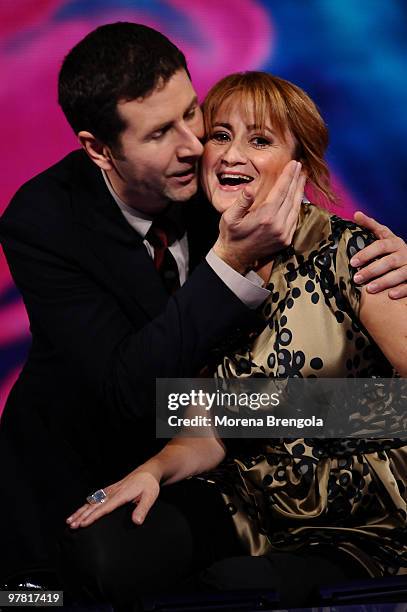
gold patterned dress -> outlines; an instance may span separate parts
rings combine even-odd
[[[324,545],[335,546],[361,563],[371,576],[407,573],[406,488],[407,444],[401,439],[285,439],[225,441],[229,458],[215,470],[205,475],[205,479],[219,488],[232,516],[240,539],[248,554],[261,555],[271,551],[291,551]],[[363,229],[310,204],[303,204],[292,246],[276,257],[268,287],[272,293],[261,309],[267,326],[241,349],[230,351],[217,369],[216,376],[227,377],[393,377],[394,371],[358,320],[360,294],[353,282],[349,259],[373,239]]]

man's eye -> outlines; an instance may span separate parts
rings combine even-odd
[[[228,142],[230,139],[229,134],[228,134],[225,132],[215,132],[211,134],[210,139],[215,141],[218,142]]]
[[[164,135],[164,131],[163,130],[159,130],[151,134],[150,138],[153,140],[159,140]]]
[[[185,116],[186,119],[191,119],[195,117],[196,113],[197,107],[194,107],[188,111]]]
[[[166,126],[162,128],[151,133],[150,138],[150,139],[154,140],[158,140],[162,138],[168,131],[171,128],[168,126]]]
[[[270,140],[268,138],[261,136],[256,136],[252,138],[251,143],[255,146],[259,148],[265,147],[271,144]]]

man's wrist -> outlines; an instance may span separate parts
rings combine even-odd
[[[215,253],[214,249],[211,249],[206,257],[206,261],[215,273],[236,296],[245,305],[252,309],[257,308],[268,297],[270,292],[262,287],[263,283],[262,279],[254,272],[249,272],[244,275],[231,267]]]
[[[218,240],[213,247],[214,253],[225,263],[233,269],[240,274],[245,275],[252,267],[251,263],[249,263],[246,259],[242,259],[238,256],[236,254],[232,254],[226,249],[223,246]]]

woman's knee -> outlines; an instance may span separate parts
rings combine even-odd
[[[92,599],[119,600],[123,597],[127,600],[131,596],[159,588],[165,589],[175,581],[180,580],[187,576],[193,564],[194,550],[194,542],[189,523],[180,510],[164,501],[158,501],[151,510],[142,526],[132,523],[131,516],[134,507],[131,503],[118,509],[86,528],[75,530],[67,530],[61,542],[61,574],[66,587],[71,593]]]

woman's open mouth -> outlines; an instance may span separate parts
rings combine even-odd
[[[218,181],[221,189],[227,191],[235,191],[244,188],[244,186],[248,184],[254,180],[254,177],[241,173],[223,172],[217,174]]]

